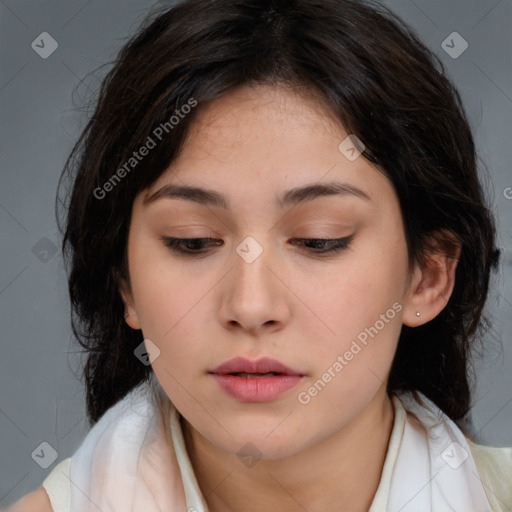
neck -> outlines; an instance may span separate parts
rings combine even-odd
[[[260,460],[250,468],[243,468],[235,454],[228,453],[212,444],[191,426],[185,419],[182,424],[187,451],[200,488],[211,512],[228,512],[232,511],[259,512],[270,510],[279,510],[285,512],[339,510],[346,512],[360,512],[368,510],[378,487],[386,455],[394,417],[393,406],[383,387],[363,411],[340,431],[302,451],[282,459],[272,460]]]

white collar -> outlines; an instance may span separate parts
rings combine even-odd
[[[138,512],[181,512],[185,511],[208,512],[187,453],[177,411],[166,396],[160,395],[158,404],[154,401],[147,385],[143,383],[135,388],[105,413],[93,427],[73,456],[70,469],[71,491],[71,511],[76,512]],[[417,404],[408,392],[393,398],[395,418],[380,483],[369,512],[493,512],[490,505],[469,447],[462,431],[429,400],[418,392],[426,407]],[[419,425],[407,411],[413,412],[420,420]]]
[[[491,506],[485,493],[467,442],[461,430],[429,400],[422,393],[420,396],[426,404],[427,408],[420,407],[408,392],[391,397],[394,411],[394,420],[380,481],[373,500],[368,512],[429,512],[470,511],[481,512],[492,512]],[[208,512],[207,506],[198,484],[186,448],[178,412],[173,405],[170,410],[170,421],[174,446],[184,483],[187,511]],[[414,412],[423,423],[419,424],[406,410]],[[445,428],[451,434],[449,444],[447,444]],[[430,425],[430,438],[423,425]],[[439,427],[433,426],[440,422]]]

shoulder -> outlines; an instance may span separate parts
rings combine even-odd
[[[512,447],[498,447],[482,445],[468,439],[468,444],[475,460],[478,466],[483,468],[485,471],[496,470],[502,475],[507,476],[512,476]]]
[[[48,494],[42,486],[24,496],[5,510],[5,512],[53,512],[53,510]]]
[[[486,488],[489,492],[491,501],[495,502],[495,510],[506,510],[499,507],[505,505],[508,510],[512,503],[512,447],[498,447],[482,445],[468,439],[468,444],[476,464],[480,477]]]
[[[68,512],[70,508],[70,500],[71,486],[69,476],[71,462],[71,458],[67,458],[56,465],[43,482],[41,486],[23,497],[8,508],[1,512]]]

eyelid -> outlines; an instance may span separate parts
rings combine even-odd
[[[167,237],[160,237],[166,247],[178,255],[188,257],[207,257],[212,247],[213,246],[225,245],[223,241],[210,237],[191,237],[187,238]],[[311,242],[323,245],[327,244],[327,249],[301,247],[302,252],[308,252],[312,255],[321,256],[334,256],[338,253],[343,251],[349,248],[355,235],[355,234],[339,238],[316,238],[312,237],[308,238],[303,237],[291,239],[292,245],[298,245],[296,242],[306,243]],[[186,243],[193,244],[198,242],[205,242],[209,243],[209,247],[197,250],[191,249],[183,249],[181,244]],[[215,243],[211,244],[212,240]]]

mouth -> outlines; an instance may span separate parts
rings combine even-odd
[[[304,375],[297,370],[295,370],[272,358],[264,357],[254,361],[241,357],[237,357],[223,363],[208,372],[211,373],[221,375],[256,376],[294,375],[301,376]]]
[[[294,387],[303,379],[304,374],[288,367],[278,361],[266,357],[253,362],[244,358],[234,358],[222,364],[208,372],[217,382],[222,390],[230,397],[242,402],[265,402],[272,401],[285,392]]]
[[[256,378],[269,377],[281,375],[285,375],[286,374],[276,372],[260,373],[237,372],[236,372],[230,372],[232,373],[220,374],[218,375],[231,375],[239,377],[250,378]]]

